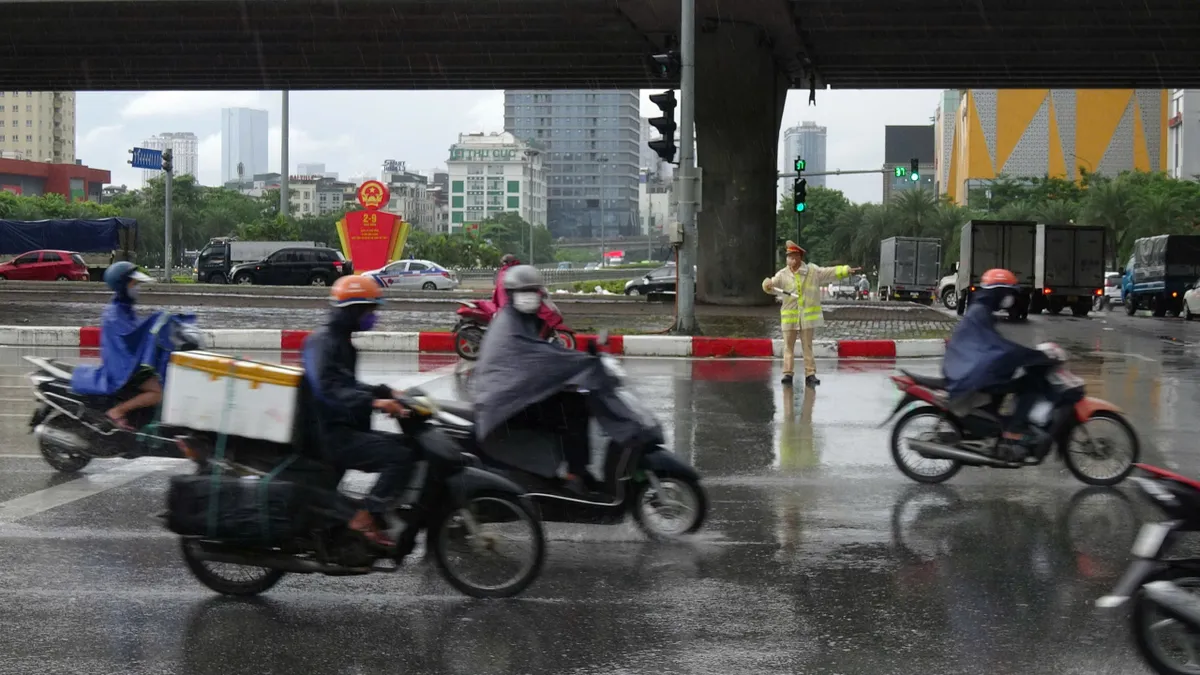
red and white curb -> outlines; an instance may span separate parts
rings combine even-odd
[[[610,336],[608,352],[632,356],[671,357],[716,357],[761,358],[782,356],[783,344],[781,339],[672,336],[660,335]],[[901,340],[814,340],[814,356],[821,358],[868,358],[883,359],[942,356],[945,351],[945,339]],[[208,349],[298,351],[310,331],[267,329],[212,329],[204,331]],[[96,327],[24,327],[0,326],[0,345],[17,346],[99,348],[100,329]],[[452,334],[447,332],[375,332],[357,333],[353,339],[360,350],[368,352],[400,352],[453,353],[454,349]],[[577,348],[583,351],[595,335],[577,335]]]

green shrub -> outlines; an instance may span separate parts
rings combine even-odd
[[[594,293],[596,285],[614,294],[623,294],[627,280],[620,279],[616,280],[590,280],[580,281],[572,283],[569,289],[573,292],[580,293]]]

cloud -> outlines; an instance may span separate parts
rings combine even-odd
[[[126,104],[121,112],[123,118],[143,118],[161,116],[195,116],[229,107],[263,107],[265,93],[248,91],[157,91],[143,93]]]
[[[100,126],[89,129],[83,136],[80,142],[84,144],[92,144],[113,136],[119,134],[123,129],[123,125],[108,125],[106,126]]]
[[[202,138],[197,145],[197,178],[201,185],[216,186],[221,184],[221,152],[222,146],[220,133],[212,133]]]
[[[293,125],[289,125],[289,174],[293,172],[297,163],[309,161],[322,161],[325,157],[342,155],[356,146],[353,136],[345,132],[333,137],[317,138],[304,129]],[[268,130],[268,164],[270,172],[278,172],[281,161],[281,127],[275,126]],[[219,166],[220,158],[219,154],[220,148],[218,139],[217,161]],[[384,159],[381,155],[380,160]]]

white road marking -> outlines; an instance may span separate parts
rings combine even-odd
[[[166,458],[139,458],[106,471],[84,475],[72,481],[35,492],[0,503],[0,523],[9,523],[125,485],[145,476],[179,466],[187,460]]]

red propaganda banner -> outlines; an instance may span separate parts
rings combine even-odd
[[[351,261],[355,272],[369,271],[381,268],[399,257],[408,236],[409,225],[396,215],[381,211],[390,199],[390,193],[383,183],[374,180],[363,183],[358,190],[358,200],[365,210],[348,212],[337,225],[339,237],[344,255]]]
[[[23,192],[22,186],[18,185],[0,185],[0,191],[9,192],[16,195],[21,196]]]

